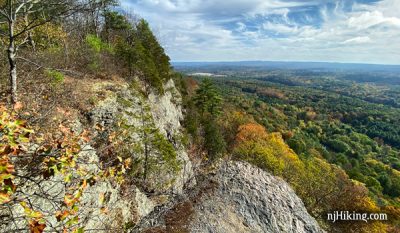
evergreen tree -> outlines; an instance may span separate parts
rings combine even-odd
[[[132,31],[132,26],[128,21],[125,16],[122,15],[117,12],[111,11],[105,11],[104,14],[104,23],[103,34],[102,32],[104,39],[108,42],[112,42],[112,38],[114,37],[121,36],[121,34],[127,34],[123,36],[127,37]]]
[[[138,40],[142,42],[143,45],[149,53],[150,58],[157,64],[157,71],[158,75],[161,79],[165,80],[169,79],[170,74],[170,58],[166,55],[164,50],[152,32],[146,20],[143,19],[139,21],[136,27],[137,36]]]
[[[216,118],[221,114],[221,105],[222,99],[210,79],[204,79],[197,90],[193,100],[195,105],[198,109],[200,113],[201,119],[202,124],[204,129],[204,146],[208,153],[209,159],[214,160],[216,159],[224,153],[226,148],[226,143],[219,127]]]
[[[194,98],[195,105],[199,108],[201,114],[209,113],[213,116],[218,116],[221,112],[221,105],[222,99],[221,97],[215,88],[211,80],[209,79],[204,79],[201,83],[199,88],[196,91],[196,95]]]
[[[213,119],[209,118],[208,118],[203,122],[204,130],[204,145],[208,153],[208,158],[212,161],[222,156],[226,149],[226,143],[220,130],[217,123]]]

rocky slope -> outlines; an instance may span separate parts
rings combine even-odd
[[[136,88],[124,82],[97,81],[85,86],[87,92],[94,101],[91,108],[82,116],[75,119],[72,128],[77,135],[88,128],[93,130],[92,135],[94,140],[108,137],[117,130],[117,122],[125,122],[129,127],[128,138],[120,138],[128,143],[134,143],[135,149],[143,147],[144,141],[140,134],[145,130],[141,128],[145,121],[147,129],[157,135],[159,139],[170,145],[174,149],[176,156],[173,162],[179,165],[176,169],[170,170],[160,157],[160,164],[155,165],[147,180],[147,186],[153,188],[151,196],[128,180],[128,184],[121,185],[111,180],[100,180],[86,189],[79,205],[79,219],[87,232],[109,232],[113,230],[122,232],[134,225],[142,218],[150,213],[158,205],[168,202],[177,195],[183,192],[183,185],[194,182],[191,178],[193,174],[191,163],[182,140],[182,128],[180,123],[182,119],[181,98],[172,80],[163,85],[166,91],[162,95],[151,93],[146,98],[143,94],[143,86],[138,80]],[[19,180],[20,185],[19,191],[31,196],[32,206],[41,210],[45,214],[46,226],[45,232],[62,232],[63,226],[53,214],[63,205],[64,196],[68,189],[64,184],[62,175],[57,175],[44,180],[40,175],[26,180]],[[99,153],[101,149],[96,147],[96,141],[81,145],[82,150],[79,155],[79,166],[91,173],[96,174],[100,172],[101,157]],[[25,213],[23,208],[17,203],[9,208],[0,209],[0,214],[14,220],[0,224],[0,232],[24,232],[23,227],[28,225],[23,217]],[[137,152],[133,151],[124,151],[134,159],[142,159],[143,153]],[[158,155],[157,149],[152,149],[149,156],[156,159]],[[76,182],[72,179],[72,183]]]
[[[173,146],[179,166],[173,171],[167,167],[166,162],[160,163],[149,176],[146,188],[151,188],[152,192],[148,192],[130,182],[124,186],[110,180],[101,180],[87,188],[83,194],[79,212],[79,219],[87,232],[187,232],[322,232],[315,220],[309,215],[301,201],[284,181],[246,163],[232,162],[222,165],[210,172],[200,171],[196,175],[183,142],[182,127],[180,123],[183,117],[180,94],[175,87],[174,82],[171,80],[165,84],[166,93],[159,95],[151,92],[146,98],[142,93],[140,82],[136,88],[126,83],[118,83],[106,81],[91,84],[86,89],[94,96],[101,96],[86,113],[87,122],[76,118],[73,129],[78,135],[85,128],[104,128],[108,130],[93,132],[94,138],[99,137],[106,132],[111,133],[116,130],[115,123],[121,121],[128,125],[129,133],[125,143],[137,147],[143,147],[144,142],[138,130],[144,123],[144,118],[151,131],[159,134],[159,138]],[[46,215],[46,232],[59,232],[63,227],[51,213],[56,213],[68,188],[63,185],[63,177],[55,176],[45,180],[38,176],[25,181],[19,190],[32,196],[32,205],[42,210]],[[100,155],[95,143],[83,144],[79,161],[86,170],[95,173],[100,172]],[[24,212],[21,206],[17,205],[0,210],[2,216],[12,216],[14,220],[0,227],[0,232],[23,232],[19,227],[28,225],[23,218]],[[130,155],[134,159],[144,156],[132,151]],[[161,160],[156,154],[152,156]],[[100,201],[99,194],[104,197]]]
[[[153,226],[149,227],[149,221],[145,221],[144,227],[138,228],[133,232],[140,232],[147,228],[146,232],[211,232],[216,233],[239,232],[283,232],[287,233],[324,232],[307,212],[302,202],[285,181],[255,167],[249,164],[240,162],[229,162],[221,166],[215,174],[210,174],[203,178],[198,187],[190,192],[187,198],[168,210]]]

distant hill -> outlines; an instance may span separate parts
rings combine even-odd
[[[198,68],[204,67],[211,68],[220,67],[233,69],[235,68],[244,67],[266,69],[288,69],[297,70],[302,69],[324,71],[359,71],[382,72],[400,72],[400,65],[388,65],[368,64],[346,63],[313,62],[291,62],[269,61],[242,61],[238,62],[172,62],[173,66],[177,69]]]

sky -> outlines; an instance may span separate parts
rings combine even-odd
[[[400,0],[121,0],[123,8],[146,19],[173,61],[241,61],[250,60],[281,61],[314,61],[354,63],[400,64]]]

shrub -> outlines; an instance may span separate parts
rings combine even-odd
[[[63,73],[60,72],[55,70],[47,69],[45,72],[46,76],[50,78],[53,85],[58,85],[63,83],[65,78]]]

